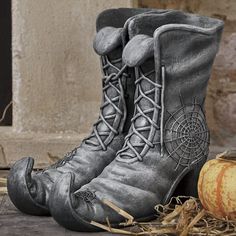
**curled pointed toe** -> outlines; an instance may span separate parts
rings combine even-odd
[[[24,213],[34,215],[50,215],[49,210],[45,206],[38,203],[35,199],[40,187],[38,183],[33,179],[31,175],[34,163],[34,158],[28,157],[20,160],[15,163],[11,169],[7,181],[7,187],[9,196],[14,205],[21,211]]]
[[[111,209],[104,205],[100,200],[96,199],[96,194],[88,190],[74,192],[73,187],[75,176],[73,173],[66,173],[57,181],[52,190],[50,194],[49,202],[49,206],[51,214],[56,221],[62,226],[70,230],[82,232],[97,232],[102,230],[92,225],[91,226],[91,221],[97,221],[101,223],[105,223],[106,218],[111,210]]]
[[[67,173],[62,175],[60,179],[55,183],[50,194],[49,202],[49,206],[51,214],[56,221],[61,225],[66,228],[75,231],[86,231],[84,232],[96,231],[96,228],[91,225],[89,219],[87,219],[78,213],[75,209],[81,203],[78,198],[73,192],[72,188],[74,181],[75,177],[73,173]]]

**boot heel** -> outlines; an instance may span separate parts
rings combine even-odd
[[[198,197],[198,190],[197,188],[200,171],[203,165],[205,164],[206,160],[200,162],[189,172],[188,172],[180,182],[177,187],[173,195],[174,196],[187,196]]]

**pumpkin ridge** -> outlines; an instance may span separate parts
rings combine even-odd
[[[210,164],[208,161],[207,165],[208,164],[207,168],[203,170],[201,176],[200,180],[201,180],[199,184],[199,190],[200,190],[198,194],[201,195],[201,202],[204,208],[207,209],[208,209],[207,205],[208,205],[206,202],[203,192],[203,184],[205,176],[209,169],[217,165],[219,163],[212,161]]]
[[[217,182],[216,191],[216,200],[218,207],[219,205],[219,210],[221,214],[221,215],[225,217],[226,216],[225,211],[223,206],[221,190],[223,179],[224,176],[227,169],[231,167],[231,165],[226,165],[228,166],[223,166],[220,172],[217,177],[216,182]]]

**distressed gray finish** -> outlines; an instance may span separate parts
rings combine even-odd
[[[166,204],[179,185],[187,188],[190,194],[195,193],[198,174],[201,167],[205,162],[208,154],[209,134],[205,118],[204,106],[207,84],[210,77],[211,68],[218,49],[224,22],[216,19],[174,11],[157,14],[148,14],[136,17],[129,22],[128,29],[130,39],[123,52],[123,59],[127,66],[135,66],[136,78],[135,109],[131,126],[123,147],[117,154],[115,160],[108,165],[99,176],[81,188],[74,189],[75,174],[71,173],[64,174],[53,187],[49,203],[52,215],[58,223],[69,229],[80,231],[97,231],[98,229],[90,225],[90,220],[105,223],[107,216],[112,225],[116,226],[124,219],[107,206],[103,204],[102,200],[106,199],[133,215],[136,220],[149,220],[155,215],[154,206],[159,203]]]
[[[133,111],[134,77],[133,69],[130,68],[126,69],[122,61],[122,52],[125,41],[122,37],[124,37],[123,27],[127,19],[135,15],[150,10],[146,9],[111,9],[103,12],[98,16],[97,23],[97,34],[94,41],[94,49],[101,57],[101,65],[103,72],[103,102],[100,109],[100,113],[98,121],[94,124],[92,132],[88,138],[84,139],[81,145],[70,152],[61,160],[53,165],[42,171],[32,172],[34,161],[31,157],[24,158],[16,162],[12,168],[8,177],[8,190],[10,198],[16,207],[24,213],[36,215],[49,215],[48,200],[50,191],[53,184],[63,173],[74,172],[74,187],[79,188],[101,173],[105,166],[109,164],[115,157],[115,153],[121,148],[124,142],[124,137],[128,131]]]

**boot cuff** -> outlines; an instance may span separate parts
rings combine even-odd
[[[123,45],[122,44],[122,33],[123,29],[121,28],[107,27],[105,27],[99,31],[96,35],[94,40],[93,45],[95,52],[100,55],[105,55],[107,54],[119,46]]]
[[[123,58],[124,63],[130,67],[133,67],[138,66],[142,64],[149,58],[153,57],[154,55],[154,45],[153,38],[143,34],[141,35],[137,35],[128,42],[123,51],[122,60]]]

